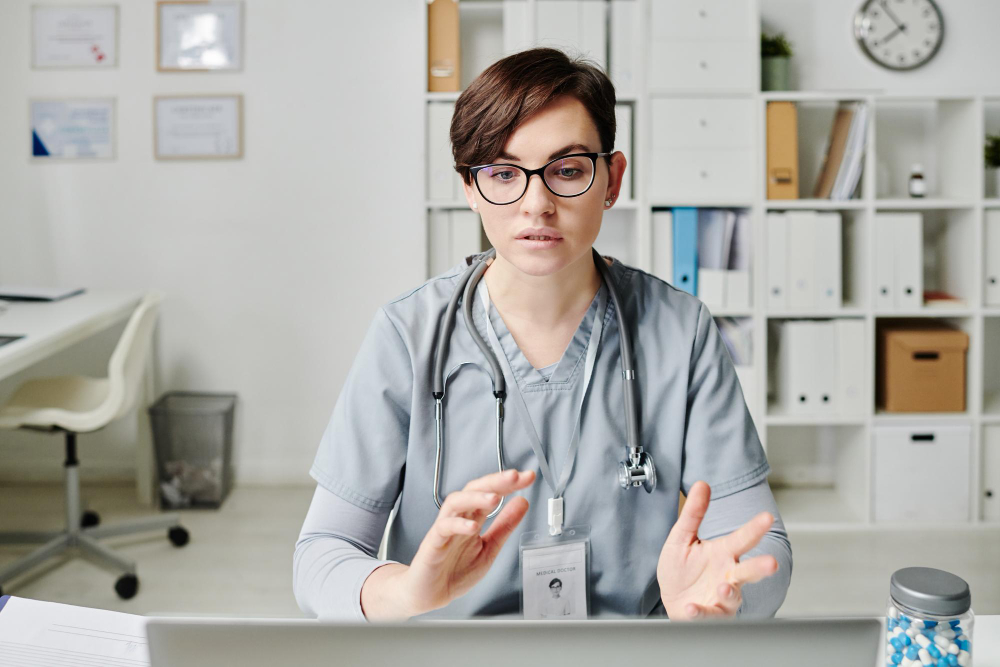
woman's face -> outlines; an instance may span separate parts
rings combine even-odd
[[[525,194],[512,204],[495,205],[484,199],[474,183],[464,185],[466,199],[480,212],[486,234],[499,255],[524,273],[535,276],[553,275],[589,252],[599,232],[606,199],[617,200],[626,163],[624,154],[615,152],[610,167],[604,158],[598,158],[593,183],[586,193],[573,197],[561,197],[550,192],[537,174],[531,177]],[[517,127],[495,162],[510,163],[529,169],[539,168],[560,155],[601,150],[597,129],[583,104],[574,97],[563,95]],[[562,174],[573,174],[567,169]]]

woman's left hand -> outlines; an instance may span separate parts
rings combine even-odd
[[[771,555],[762,555],[740,562],[739,557],[756,546],[773,524],[773,516],[767,512],[761,513],[732,533],[713,540],[705,541],[698,540],[698,530],[707,510],[711,491],[707,483],[700,481],[692,486],[681,513],[667,538],[660,555],[657,568],[657,576],[662,601],[670,620],[683,620],[719,616],[734,616],[742,601],[741,588],[743,584],[756,582],[775,573],[778,568],[777,560]]]

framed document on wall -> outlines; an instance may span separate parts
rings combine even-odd
[[[112,68],[117,66],[118,5],[96,6],[57,6],[33,5],[32,10],[32,68]]]
[[[160,0],[157,4],[157,66],[159,71],[229,71],[242,69],[243,45],[243,2],[224,2]]]
[[[32,157],[39,160],[62,159],[113,159],[115,155],[114,145],[115,125],[115,99],[38,99],[30,101],[30,116],[32,140]]]
[[[186,96],[159,96],[154,98],[155,158],[161,160],[200,159],[239,159],[243,157],[242,95],[190,95]]]

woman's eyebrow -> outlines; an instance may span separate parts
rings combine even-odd
[[[551,160],[562,155],[572,152],[592,152],[589,147],[581,143],[574,143],[563,147],[552,153],[547,160]],[[520,158],[504,152],[501,152],[497,158],[500,159],[520,162]]]

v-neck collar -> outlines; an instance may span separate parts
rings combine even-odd
[[[522,392],[572,390],[583,366],[587,347],[602,292],[607,292],[607,286],[602,279],[599,287],[581,321],[548,380],[530,363],[521,351],[492,301],[489,314],[499,342],[514,374],[519,388]],[[476,298],[473,308],[475,325],[486,340],[486,330],[483,318],[484,313],[480,299]],[[612,299],[606,298],[608,305],[603,314],[606,326],[613,311]],[[613,279],[617,281],[619,277],[616,266],[620,263],[616,259],[610,267]]]

